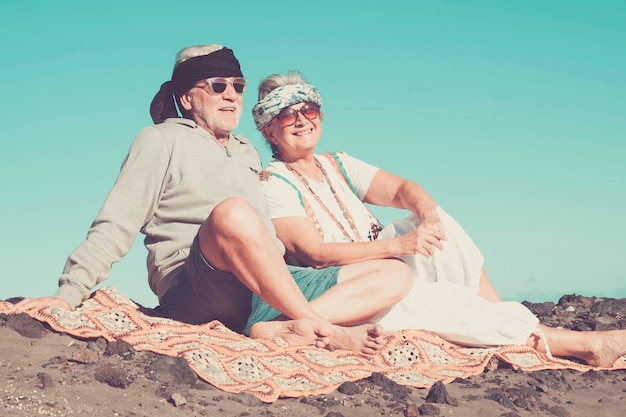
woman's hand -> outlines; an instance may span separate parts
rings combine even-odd
[[[72,309],[68,302],[61,298],[51,296],[53,297],[26,298],[9,308],[9,311],[15,312],[19,312],[24,311],[35,309],[51,307],[57,307],[62,308],[66,310],[71,311]]]
[[[427,227],[431,229],[439,232],[443,234],[443,240],[446,240],[445,233],[445,229],[443,224],[435,208],[433,208],[423,213],[420,219],[420,223]]]
[[[431,227],[424,223],[420,223],[415,229],[403,235],[396,237],[395,239],[400,246],[400,250],[399,255],[417,254],[418,253],[425,256],[432,256],[435,248],[443,250],[442,240],[445,240],[445,234],[443,231],[443,225],[441,225],[440,230],[437,230],[437,226]]]

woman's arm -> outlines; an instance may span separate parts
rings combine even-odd
[[[309,219],[305,217],[285,217],[273,219],[277,234],[285,246],[286,250],[306,265],[317,268],[321,268],[333,265],[345,265],[367,260],[388,258],[419,253],[428,256],[432,254],[432,246],[442,249],[441,241],[442,233],[421,225],[412,232],[392,239],[384,239],[362,242],[334,242],[324,243],[321,236]]]
[[[373,179],[364,200],[366,202],[374,205],[392,207],[409,210],[415,214],[425,226],[439,231],[444,233],[444,228],[436,211],[437,203],[422,187],[413,182],[382,170],[378,170]]]

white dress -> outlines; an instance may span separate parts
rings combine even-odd
[[[380,322],[386,330],[421,329],[432,331],[453,342],[471,346],[489,346],[513,344],[525,344],[527,339],[536,329],[539,320],[525,307],[517,302],[492,303],[477,295],[484,258],[469,236],[454,219],[438,207],[437,211],[445,228],[447,240],[443,242],[444,250],[435,249],[433,257],[418,255],[400,257],[409,265],[415,282],[410,292]],[[362,201],[378,168],[343,153],[316,155],[330,182],[325,181],[319,182],[292,172],[281,162],[274,161],[266,168],[271,175],[261,182],[270,218],[306,216],[316,225],[325,242],[367,241],[371,238],[389,238],[403,234],[415,228],[419,223],[419,219],[412,215],[392,223],[383,228],[377,236],[371,236],[373,227],[379,226],[377,220]],[[343,215],[340,202],[345,206],[355,227],[351,227],[349,220]]]

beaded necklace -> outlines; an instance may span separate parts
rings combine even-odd
[[[342,200],[340,198],[331,182],[329,177],[326,171],[316,157],[315,160],[316,166],[319,168],[323,175],[324,179],[328,185],[332,194],[344,217],[352,230],[358,241],[362,241],[363,240],[349,211]],[[350,236],[342,223],[340,223],[334,215],[322,201],[320,197],[313,191],[308,180],[296,169],[291,167],[284,162],[286,168],[298,178],[317,202],[331,219],[343,233],[345,238],[350,241],[355,241],[355,239]]]

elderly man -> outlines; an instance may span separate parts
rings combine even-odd
[[[235,331],[241,331],[250,313],[251,292],[255,293],[283,315],[276,320],[257,323],[250,332],[252,337],[282,337],[291,345],[309,344],[368,352],[376,350],[381,329],[371,324],[409,291],[410,275],[405,265],[395,260],[370,261],[349,266],[320,269],[287,267],[283,259],[284,250],[267,215],[258,177],[261,165],[257,150],[246,138],[232,133],[240,119],[246,81],[232,50],[215,44],[187,47],[179,52],[171,80],[163,84],[151,103],[150,111],[155,124],[142,130],[131,146],[120,173],[101,210],[90,228],[87,238],[68,258],[55,296],[23,300],[15,306],[16,310],[53,306],[71,309],[81,304],[96,285],[106,279],[112,265],[127,253],[139,232],[144,233],[150,286],[157,296],[163,313],[170,318],[196,324],[219,320]]]

